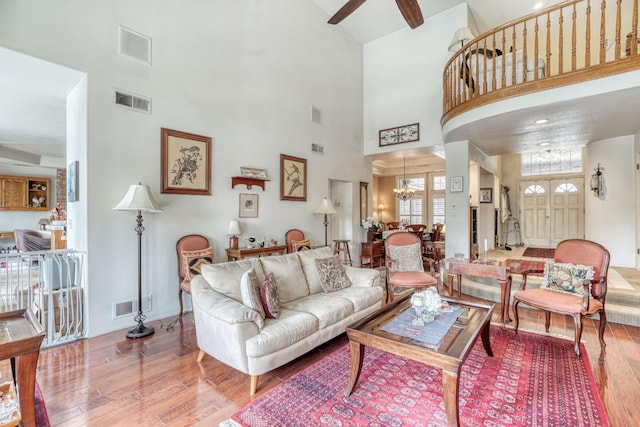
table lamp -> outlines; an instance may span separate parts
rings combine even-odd
[[[230,235],[229,242],[229,248],[232,249],[237,249],[239,240],[237,235],[241,233],[239,225],[239,222],[236,220],[231,220],[229,226],[229,230],[228,228],[227,234]]]

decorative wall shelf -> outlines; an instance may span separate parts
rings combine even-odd
[[[255,185],[261,187],[265,191],[265,182],[271,180],[267,179],[254,178],[239,176],[235,176],[231,178],[232,182],[232,189],[237,185],[241,184],[246,185],[247,189],[251,189]]]

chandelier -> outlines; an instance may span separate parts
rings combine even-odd
[[[405,201],[413,197],[416,189],[409,188],[406,177],[406,160],[407,159],[403,158],[403,179],[401,180],[401,184],[399,188],[394,188],[393,191],[396,197],[400,200]]]

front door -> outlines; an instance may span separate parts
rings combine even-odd
[[[528,181],[520,181],[520,204],[522,212],[522,222],[521,226],[524,243],[533,246],[554,247],[560,241],[571,238],[584,238],[584,180],[581,176],[572,178]]]

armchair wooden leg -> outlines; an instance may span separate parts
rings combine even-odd
[[[183,313],[183,308],[182,291],[183,293],[182,289],[179,289],[179,291],[178,295],[180,308],[179,317],[182,317]]]
[[[551,314],[548,310],[544,312],[545,316],[545,330],[548,334],[549,331]]]
[[[204,358],[206,354],[203,350],[200,350],[196,360],[197,362],[201,362]]]
[[[599,336],[601,351],[599,358],[599,362],[604,362],[606,351],[606,344],[604,340],[604,333],[606,326],[606,315],[603,309],[599,314]]]
[[[575,352],[577,357],[581,356],[580,343],[583,327],[582,322],[582,318],[580,314],[579,314],[572,316],[574,321],[575,329],[574,352]]]
[[[257,388],[259,376],[257,375],[252,375],[250,381],[250,395],[255,395]]]
[[[514,329],[516,334],[517,334],[519,325],[519,320],[518,307],[519,301],[515,300],[513,304],[514,320]]]

